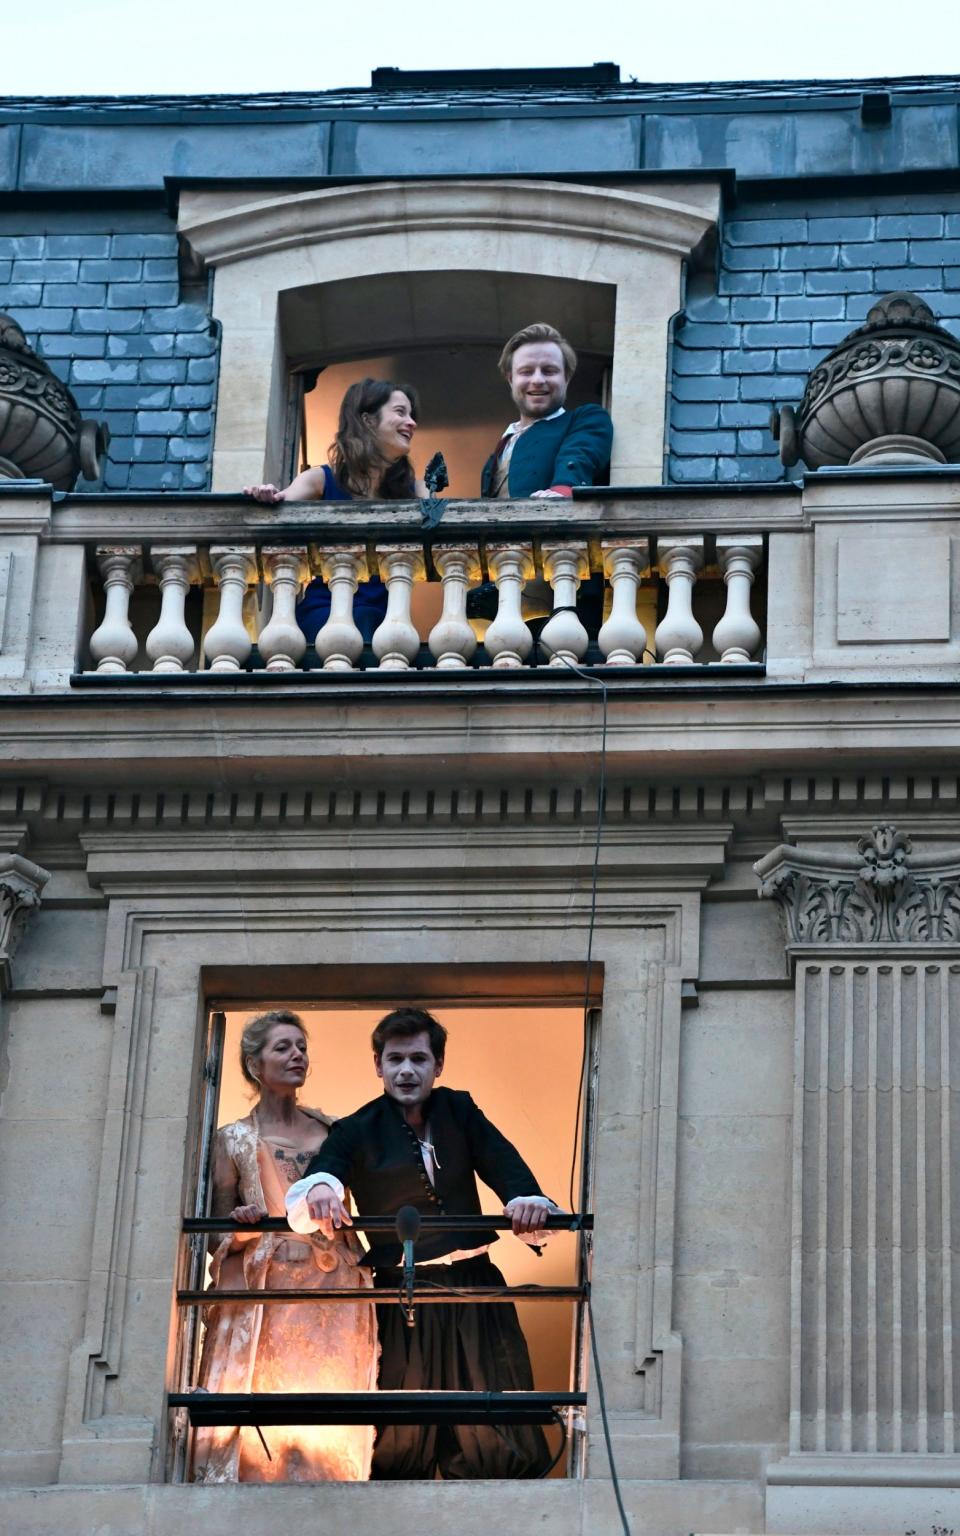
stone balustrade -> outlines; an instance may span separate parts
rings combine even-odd
[[[93,545],[92,564],[103,590],[103,618],[90,635],[78,670],[103,674],[205,672],[228,675],[255,668],[270,672],[434,669],[453,672],[478,667],[504,671],[530,667],[727,665],[755,661],[762,655],[762,631],[751,611],[751,590],[765,556],[762,533],[629,536],[602,529],[599,536],[510,538],[503,523],[486,538],[413,539],[408,532],[371,542],[130,542]],[[330,592],[330,614],[310,646],[296,619],[297,601],[308,582],[319,576]],[[387,588],[386,612],[367,646],[354,619],[357,586],[376,575]],[[531,581],[545,598],[536,622],[525,613],[524,587]],[[188,623],[188,600],[192,588],[203,587],[203,623]],[[484,619],[470,616],[468,598],[484,582]],[[154,622],[144,633],[143,614],[153,610]],[[591,582],[589,612],[581,589]]]

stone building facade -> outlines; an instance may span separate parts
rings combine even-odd
[[[248,100],[5,101],[0,124],[0,302],[81,409],[112,429],[98,478],[61,493],[34,479],[0,478],[0,1131],[4,1244],[0,1513],[12,1533],[233,1531],[388,1522],[394,1531],[620,1531],[594,1363],[577,1332],[570,1381],[584,1388],[565,1476],[527,1483],[195,1487],[187,1479],[189,1424],[166,1400],[185,1385],[184,1218],[196,1209],[211,1018],[270,1002],[353,1010],[407,997],[443,1007],[588,1009],[586,1198],[595,1218],[588,1274],[612,1453],[630,1528],[638,1533],[915,1533],[955,1524],[960,1101],[959,472],[937,443],[960,380],[951,339],[960,323],[957,80],[654,89],[601,66],[565,74],[419,77],[378,70],[370,90]],[[245,481],[291,473],[316,371],[383,357],[492,356],[533,308],[561,324],[592,367],[615,421],[612,485],[551,503],[451,499],[436,529],[416,504],[257,506],[238,493]],[[866,457],[809,472],[771,434],[771,407],[799,406],[810,375],[888,293],[905,290],[927,303],[945,336],[910,310],[928,400],[908,418],[902,357],[880,420],[857,424]],[[395,597],[378,653],[343,667],[333,643],[307,651],[291,618],[297,589],[317,573],[346,590],[376,567]],[[536,649],[517,616],[518,584],[535,570],[552,584],[557,608]],[[607,586],[606,625],[591,641],[568,610],[591,570]],[[498,621],[477,650],[464,599],[482,577],[499,586]],[[453,401],[443,429],[466,433]]]

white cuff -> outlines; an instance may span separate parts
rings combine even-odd
[[[294,1183],[286,1192],[285,1201],[288,1223],[293,1231],[301,1235],[307,1235],[318,1230],[320,1222],[310,1213],[307,1203],[307,1197],[312,1189],[319,1184],[324,1184],[330,1187],[342,1202],[344,1198],[344,1185],[333,1175],[322,1171],[305,1177]]]
[[[542,1195],[516,1196],[504,1206],[505,1213],[509,1215],[513,1206],[521,1200],[542,1206],[545,1212],[560,1210],[558,1206],[548,1197]],[[549,1240],[550,1233],[546,1228],[529,1232],[513,1234],[521,1241],[531,1246],[544,1247]]]

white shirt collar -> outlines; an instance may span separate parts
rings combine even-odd
[[[505,430],[503,436],[513,436],[517,434],[521,431],[521,422],[518,420],[509,425]],[[565,407],[563,405],[546,417],[538,419],[547,421],[554,419],[565,413]]]

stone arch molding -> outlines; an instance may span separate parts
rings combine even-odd
[[[469,270],[555,277],[613,285],[616,290],[616,324],[612,391],[616,430],[613,477],[624,483],[659,483],[662,472],[669,320],[681,304],[683,265],[716,225],[720,194],[719,183],[591,185],[577,183],[489,178],[484,180],[388,181],[292,192],[237,188],[226,191],[185,190],[180,197],[179,229],[199,265],[214,270],[214,315],[223,327],[213,489],[225,490],[279,471],[286,392],[286,357],[278,318],[280,293],[324,283],[393,272]]]

